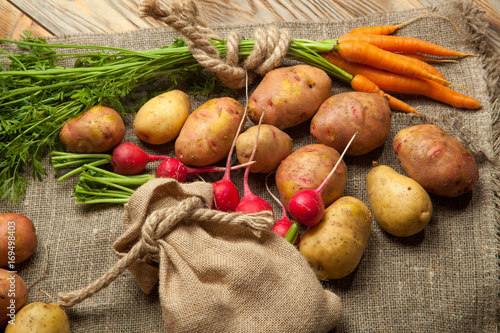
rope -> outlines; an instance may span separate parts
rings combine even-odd
[[[101,290],[105,288],[126,270],[129,266],[137,260],[148,256],[152,259],[157,261],[160,249],[160,244],[165,235],[169,232],[180,222],[194,220],[202,222],[217,223],[236,225],[241,225],[247,227],[258,237],[261,231],[270,229],[273,223],[272,212],[268,211],[250,214],[236,213],[228,213],[205,208],[201,199],[193,196],[182,201],[175,206],[165,208],[152,212],[146,219],[141,230],[141,236],[128,253],[122,257],[101,277],[87,286],[79,290],[65,293],[59,293],[59,301],[56,303],[63,308],[69,308],[92,296]]]
[[[218,38],[215,34],[199,17],[198,9],[193,0],[185,0],[182,4],[176,3],[170,8],[164,8],[160,6],[157,0],[144,0],[140,8],[141,16],[150,16],[170,26],[186,37],[189,49],[196,61],[202,66],[215,73],[223,83],[230,88],[235,89],[244,87],[246,82],[245,72],[249,72],[249,81],[252,82],[256,75],[263,75],[278,66],[286,56],[291,40],[290,32],[286,29],[279,29],[275,26],[271,26],[267,29],[257,28],[253,34],[255,44],[251,53],[241,65],[238,54],[241,37],[237,32],[231,31],[227,37],[227,53],[225,63],[221,58],[219,52],[212,46],[211,38]]]

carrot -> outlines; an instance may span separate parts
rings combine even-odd
[[[343,59],[337,54],[333,53],[324,53],[322,55],[326,60],[350,74],[354,76],[359,75],[363,75],[373,82],[386,93],[399,94],[422,95],[440,102],[459,108],[479,109],[481,105],[477,99],[462,94],[444,86],[429,80],[413,77],[409,77],[402,75],[383,71],[370,66],[350,62]]]
[[[407,60],[416,64],[423,67],[429,73],[438,77],[443,80],[437,80],[435,81],[436,83],[446,85],[446,79],[444,75],[436,68],[425,62],[417,58],[409,56],[406,54],[398,54],[400,55],[407,58]]]
[[[389,52],[372,45],[365,42],[353,40],[349,40],[337,43],[334,50],[345,60],[372,66],[383,70],[408,76],[422,77],[433,80],[439,80],[449,83],[451,83],[430,73],[424,69],[424,66],[416,64],[416,61],[410,61],[405,57],[395,53]]]
[[[351,86],[354,90],[363,92],[372,93],[376,93],[386,98],[387,98],[390,107],[409,113],[419,113],[415,109],[402,101],[397,99],[381,90],[375,83],[371,81],[363,75],[358,74],[354,76],[354,77],[351,81]]]
[[[421,54],[409,53],[397,53],[400,54],[405,55],[405,56],[417,59],[423,62],[430,63],[434,63],[432,62],[438,63],[442,63],[446,62],[453,63],[458,63],[458,61],[453,59],[441,59],[429,57]]]
[[[377,47],[384,50],[392,52],[417,53],[444,57],[457,56],[461,57],[473,55],[471,54],[463,53],[445,48],[436,44],[410,37],[377,35],[359,34],[349,34],[338,38],[338,43],[342,43],[346,41],[361,41]]]
[[[453,24],[453,23],[450,19],[438,14],[434,13],[425,13],[414,18],[397,25],[382,26],[362,27],[353,29],[348,32],[348,34],[364,34],[385,35],[389,35],[395,32],[399,29],[423,17],[431,15],[441,17],[449,21]]]

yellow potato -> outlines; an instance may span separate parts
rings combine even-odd
[[[365,250],[370,237],[372,219],[372,215],[366,204],[356,198],[348,196],[343,196],[325,209],[324,215],[322,219],[317,225],[307,228],[302,237],[299,244],[299,249],[301,253],[307,260],[319,279],[323,280],[340,279],[352,273],[359,263]]]
[[[275,171],[279,165],[281,161],[292,153],[292,140],[290,136],[273,125],[261,124],[258,138],[257,147],[254,158],[255,163],[250,168],[250,172],[255,173],[269,173]],[[258,125],[254,125],[238,136],[235,147],[238,160],[241,164],[247,163],[252,153],[256,140]]]
[[[236,100],[229,97],[222,97],[209,100],[199,107],[189,115],[175,142],[175,153],[178,159],[187,165],[200,166],[205,166],[213,164],[227,157],[233,141],[237,133],[240,122],[244,114],[244,107]]]
[[[133,127],[136,134],[142,141],[155,145],[164,144],[171,141],[177,137],[189,114],[191,106],[189,96],[185,93],[179,90],[173,90],[157,96],[151,99],[142,106],[138,112],[134,120]]]
[[[366,181],[369,204],[374,217],[382,229],[394,236],[406,237],[416,234],[424,229],[432,217],[433,209],[431,198],[423,187],[414,180],[398,173],[391,167],[383,165],[377,165],[375,162],[375,167],[370,170],[367,175]]]
[[[326,178],[340,158],[339,152],[332,148],[322,144],[311,144],[302,147],[296,150],[281,162],[276,171],[275,180],[281,201],[287,209],[290,199],[297,193],[303,190],[315,190]],[[329,205],[339,198],[340,198],[346,186],[348,173],[347,167],[343,159],[339,164],[334,174],[328,181],[321,193],[321,197],[324,203],[325,207]]]
[[[70,333],[70,327],[68,318],[63,309],[53,302],[49,304],[40,302],[34,302],[25,306],[16,314],[15,319],[8,324],[4,333]]]

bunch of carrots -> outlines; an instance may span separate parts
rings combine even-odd
[[[398,25],[384,26],[364,27],[353,29],[343,36],[337,39],[333,52],[321,53],[322,58],[353,76],[350,82],[351,87],[357,91],[377,93],[386,97],[391,107],[405,112],[418,113],[414,108],[388,94],[405,94],[422,95],[458,108],[477,109],[481,107],[479,101],[447,87],[447,84],[452,84],[434,67],[428,62],[456,61],[434,57],[457,57],[474,56],[471,54],[467,54],[448,49],[435,44],[414,38],[390,35],[403,26],[417,19],[418,17]]]

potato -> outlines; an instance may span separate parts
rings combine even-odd
[[[178,135],[182,127],[190,112],[191,104],[187,94],[179,90],[173,90],[157,96],[149,100],[140,108],[135,117],[133,125],[134,130],[137,136],[143,141],[151,144],[158,145],[167,143],[175,139]]]
[[[64,310],[58,305],[54,303],[49,304],[41,302],[34,302],[23,307],[16,315],[13,323],[9,323],[6,328],[5,333],[55,333],[70,333],[70,327],[69,320]]]
[[[5,327],[9,321],[14,319],[17,315],[15,313],[27,303],[28,295],[28,290],[25,281],[17,274],[0,268],[0,327]]]
[[[307,65],[297,65],[295,66],[278,68],[268,72],[254,91],[248,101],[248,114],[251,120],[256,124],[259,122],[262,112],[265,111],[262,123],[273,125],[281,129],[292,127],[308,120],[315,114],[320,106],[331,94],[331,79],[324,71],[315,67]]]
[[[461,143],[438,126],[433,124],[422,124],[405,128],[397,133],[393,141],[393,149],[402,168],[409,177],[417,181],[424,189],[430,193],[446,197],[455,197],[472,190],[479,179],[479,171],[475,160],[470,151]]]
[[[244,114],[244,108],[239,102],[232,98],[225,97],[208,100],[189,115],[176,140],[175,145],[175,153],[178,159],[187,165],[200,166],[205,166],[216,163],[227,156],[238,130],[239,124]]]
[[[345,155],[356,156],[366,154],[383,145],[387,139],[390,131],[392,112],[386,99],[377,94],[358,92],[347,92],[334,95],[326,100],[320,107],[318,111],[311,120],[310,130],[311,134],[317,142],[331,147],[341,152],[343,151],[354,134],[358,133],[347,151]]]
[[[370,208],[375,219],[383,230],[394,236],[404,237],[411,236],[420,232],[426,227],[432,216],[433,208],[430,196],[421,185],[414,180],[398,173],[391,167],[374,163],[374,167],[367,173],[366,182],[368,197]]]
[[[293,195],[302,190],[315,190],[329,174],[337,162],[341,155],[334,149],[321,144],[311,144],[302,147],[296,150],[281,162],[276,172],[275,179],[282,203],[288,208],[289,201]],[[347,183],[347,167],[344,161],[341,161],[335,172],[329,180],[321,193],[325,207],[331,204],[341,196]]]
[[[299,244],[299,249],[301,253],[306,259],[320,280],[324,280],[339,279],[351,274],[358,265],[367,246],[370,236],[372,220],[372,214],[366,204],[354,197],[346,196],[340,198],[326,208],[323,218],[317,225],[307,228],[302,237]]]
[[[250,168],[250,172],[255,173],[270,173],[275,171],[283,159],[284,159],[292,153],[292,140],[290,136],[273,125],[261,124],[259,132],[257,147],[254,158],[255,163]],[[249,128],[244,132],[238,136],[235,147],[238,160],[241,164],[248,162],[255,144],[258,128],[258,124]]]
[[[109,151],[117,145],[123,140],[125,133],[125,126],[122,118],[118,112],[108,107],[98,105],[91,108],[81,115],[67,121],[62,127],[59,133],[59,137],[64,146],[70,151],[78,153],[100,153]]]
[[[35,227],[32,221],[27,217],[21,214],[13,213],[0,213],[0,266],[3,267],[8,266],[8,264],[18,264],[29,258],[35,250],[37,246],[37,239]]]

